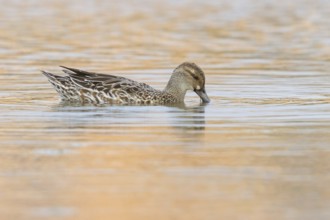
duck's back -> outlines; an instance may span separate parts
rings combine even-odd
[[[155,89],[145,83],[141,83],[122,77],[104,74],[94,73],[71,68],[63,67],[68,75],[64,77],[45,72],[43,72],[47,77],[61,97],[65,101],[88,103],[96,103],[101,104],[105,103],[134,104],[163,104],[176,102],[176,99],[170,94]]]

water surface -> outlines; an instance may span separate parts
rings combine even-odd
[[[330,219],[330,172],[330,77],[329,73],[330,43],[330,4],[326,1],[295,0],[280,4],[276,1],[245,1],[241,0],[203,1],[123,1],[119,2],[97,1],[0,1],[0,110],[0,219],[230,219],[300,219]],[[122,76],[147,83],[161,90],[165,86],[172,70],[186,60],[198,63],[206,72],[206,89],[212,102],[208,105],[200,105],[197,95],[189,92],[185,106],[113,106],[69,105],[59,102],[57,95],[39,70],[43,69],[60,74],[59,64]]]

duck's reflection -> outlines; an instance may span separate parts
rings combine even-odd
[[[187,142],[195,141],[203,137],[205,128],[205,104],[201,104],[186,106],[185,104],[166,106],[147,106],[99,105],[84,105],[73,103],[62,102],[52,107],[51,111],[61,114],[56,117],[63,117],[63,120],[57,121],[64,126],[68,126],[72,128],[77,128],[88,131],[95,128],[107,130],[120,130],[133,132],[133,127],[137,135],[143,132],[156,133],[160,131],[164,131],[163,136],[169,134]],[[69,117],[70,122],[67,121]]]
[[[198,105],[189,106],[183,105],[175,107],[177,108],[172,108],[169,112],[171,116],[169,122],[174,135],[180,139],[181,144],[184,144],[184,146],[200,146],[204,136],[205,124],[205,110],[206,104],[200,104]]]
[[[171,112],[169,113],[173,113],[171,119],[171,123],[173,127],[173,128],[178,129],[190,131],[193,130],[204,130],[205,128],[205,107],[207,104],[200,103],[202,104],[192,106],[188,106],[184,105],[176,106],[176,110],[169,111]]]

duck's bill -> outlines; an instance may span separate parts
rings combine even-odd
[[[206,89],[203,89],[199,90],[194,90],[198,95],[201,99],[203,103],[209,103],[210,101],[210,100],[205,90]]]

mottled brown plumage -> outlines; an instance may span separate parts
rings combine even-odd
[[[101,104],[105,103],[118,104],[171,104],[183,102],[187,90],[194,90],[201,98],[203,102],[209,102],[209,99],[205,91],[205,77],[203,72],[196,64],[185,62],[177,67],[174,71],[166,87],[163,91],[157,90],[146,84],[137,82],[126,78],[117,76],[90,72],[62,66],[64,72],[68,74],[68,76],[59,76],[42,70],[42,72],[60,95],[62,100],[64,101]]]

